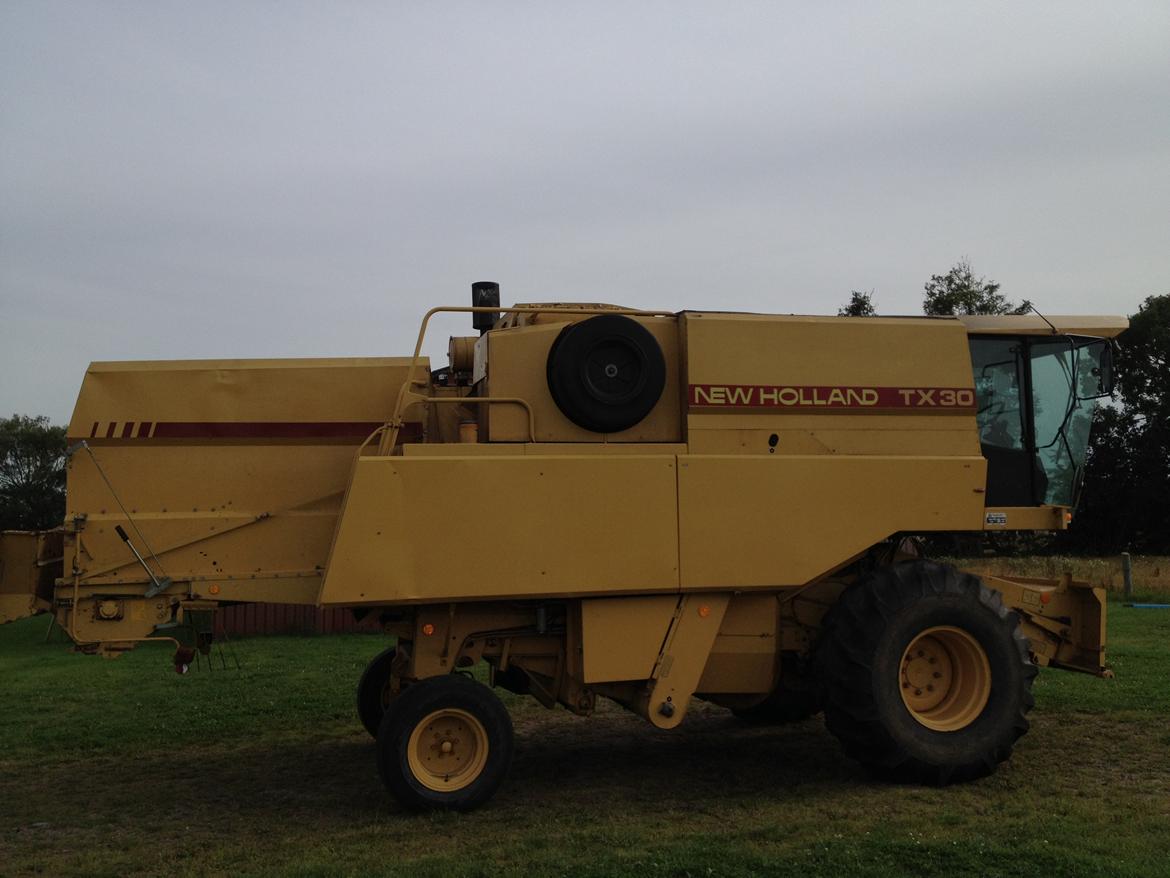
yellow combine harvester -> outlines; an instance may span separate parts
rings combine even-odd
[[[631,310],[602,305],[529,305],[500,310],[497,285],[474,285],[472,308],[437,308],[424,319],[413,358],[94,363],[87,372],[72,420],[66,519],[59,535],[6,535],[0,619],[49,609],[82,651],[113,656],[149,639],[174,641],[179,670],[211,646],[213,612],[225,603],[263,601],[350,608],[379,618],[396,645],[372,659],[357,688],[360,719],[377,741],[379,770],[389,790],[408,807],[468,809],[487,801],[506,775],[513,747],[509,715],[492,691],[465,673],[485,661],[491,683],[588,716],[600,697],[613,699],[663,729],[679,726],[696,698],[727,707],[746,719],[780,722],[821,712],[850,755],[890,778],[942,784],[990,774],[1025,730],[1037,665],[1104,674],[1104,593],[1082,583],[976,576],[916,557],[912,534],[1063,529],[1079,491],[1093,400],[1112,391],[1111,341],[1127,324],[1115,317],[844,318]],[[433,372],[420,353],[430,317],[440,311],[469,311],[478,336],[451,338],[448,366]]]

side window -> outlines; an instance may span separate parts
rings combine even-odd
[[[970,343],[977,405],[977,420],[981,443],[1002,448],[1023,450],[1025,437],[1024,412],[1021,403],[1021,382],[1020,377],[1022,344],[1019,340],[983,339],[972,339]]]
[[[1048,480],[1044,503],[1070,505],[1074,502],[1077,476],[1083,467],[1092,417],[1093,404],[1091,400],[1100,394],[1100,344],[1076,347],[1068,340],[1036,342],[1031,347],[1031,365],[1035,443],[1040,462]]]

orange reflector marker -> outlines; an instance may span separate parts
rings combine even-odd
[[[1064,515],[1065,523],[1068,524],[1072,522],[1073,515],[1071,511],[1066,511]]]
[[[216,595],[220,593],[220,587],[214,584],[210,586],[209,590],[212,595]]]
[[[1042,604],[1046,604],[1050,603],[1051,599],[1051,593],[1047,592],[1043,592],[1040,596],[1040,600]]]
[[[435,630],[435,626],[431,623],[427,623],[422,626],[421,630],[424,635],[429,636],[433,635]]]
[[[711,611],[709,605],[701,605],[698,609],[698,613],[700,617],[705,618],[709,616]]]

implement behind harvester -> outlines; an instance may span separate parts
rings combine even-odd
[[[529,305],[500,310],[497,285],[474,285],[473,308],[435,308],[423,321],[413,358],[92,363],[69,427],[67,514],[61,529],[47,534],[5,534],[0,542],[0,622],[49,610],[82,652],[114,656],[144,641],[172,641],[179,671],[212,646],[216,608],[244,601],[345,607],[378,617],[395,644],[371,660],[358,685],[358,716],[377,741],[378,767],[389,790],[407,807],[469,809],[489,799],[508,772],[513,730],[503,703],[465,670],[485,661],[490,683],[587,716],[607,697],[665,729],[678,726],[697,697],[754,721],[797,721],[821,711],[848,754],[892,779],[946,784],[992,773],[1024,732],[1038,665],[1104,674],[1104,592],[1079,582],[976,576],[920,558],[916,534],[1064,529],[1079,493],[1093,400],[1112,391],[1111,340],[1127,323],[1115,317],[840,318],[630,310],[603,305]],[[450,338],[448,366],[434,371],[420,354],[430,317],[441,311],[471,312],[479,336]]]

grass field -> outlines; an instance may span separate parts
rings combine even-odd
[[[1110,605],[1110,661],[1118,676],[1111,681],[1046,670],[1037,681],[1033,726],[1010,763],[984,782],[944,789],[880,785],[843,757],[819,719],[773,729],[742,726],[724,710],[701,705],[676,732],[660,732],[614,706],[587,720],[508,697],[517,728],[517,754],[510,779],[488,808],[470,815],[407,816],[385,795],[374,769],[373,746],[353,717],[351,689],[365,662],[383,645],[379,637],[257,638],[235,644],[244,668],[174,675],[165,649],[144,647],[114,662],[69,654],[61,642],[44,643],[44,617],[0,628],[0,875],[236,874],[457,876],[462,875],[727,875],[1166,876],[1170,859],[1170,610],[1140,610]]]

